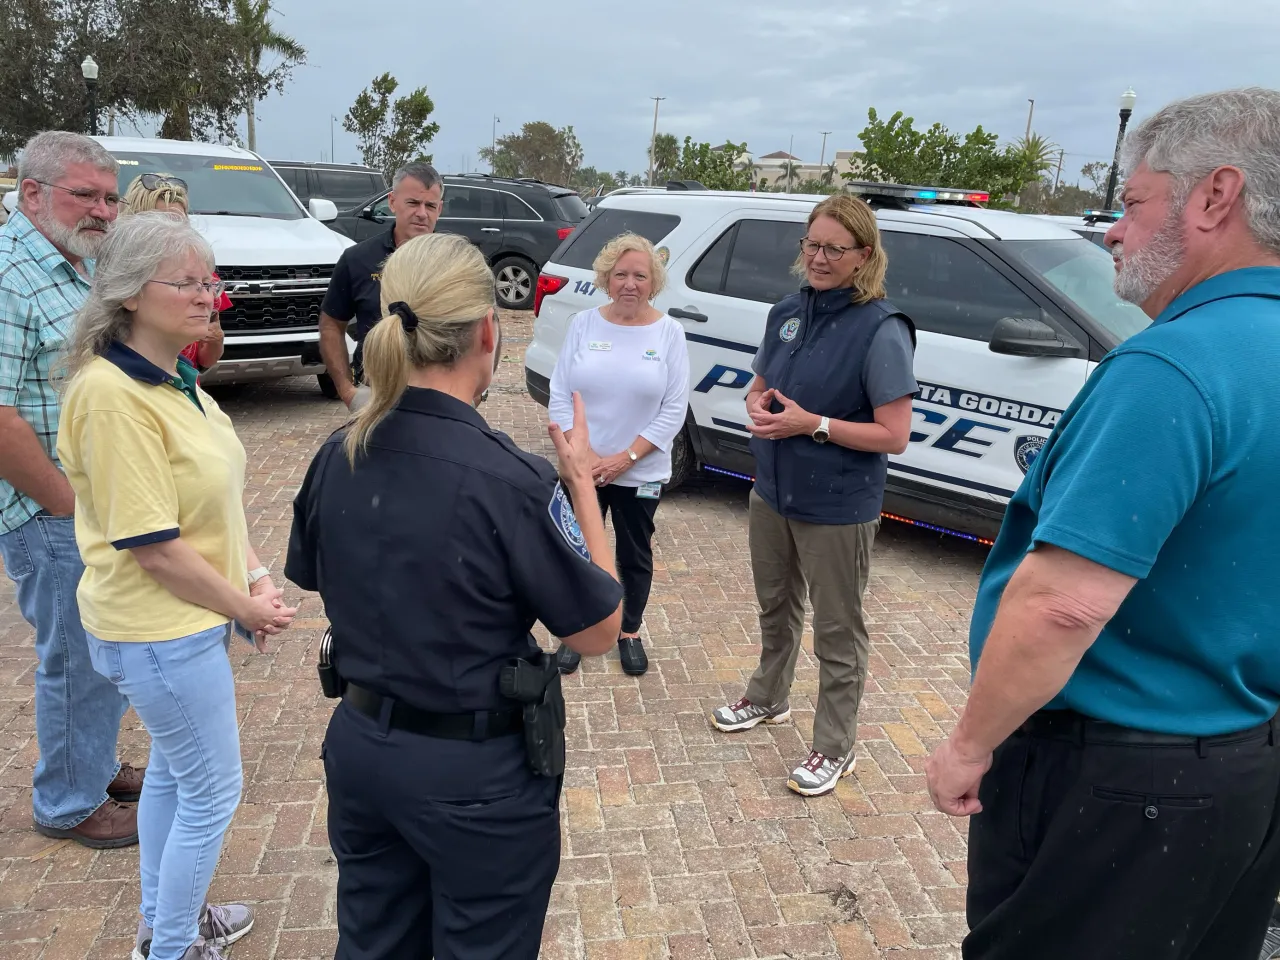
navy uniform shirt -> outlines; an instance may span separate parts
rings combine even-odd
[[[358,243],[344,250],[334,268],[321,308],[322,312],[343,323],[355,322],[354,328],[349,328],[348,333],[358,343],[355,364],[356,370],[360,369],[364,337],[383,316],[381,304],[381,272],[386,261],[396,248],[393,225],[388,230]]]
[[[451,713],[511,708],[497,686],[501,666],[512,657],[529,658],[538,651],[530,630],[540,620],[554,636],[570,636],[606,618],[617,608],[623,594],[619,583],[593,563],[555,470],[545,459],[520,451],[507,436],[492,430],[473,407],[438,391],[409,387],[397,407],[375,429],[368,447],[353,470],[342,447],[345,430],[332,436],[317,453],[297,494],[285,576],[300,587],[320,592],[333,631],[336,667],[344,679],[426,711]]]

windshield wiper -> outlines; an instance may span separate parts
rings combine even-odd
[[[237,212],[227,210],[207,211],[202,210],[192,212],[197,215],[210,215],[266,218],[266,215],[257,213]]]

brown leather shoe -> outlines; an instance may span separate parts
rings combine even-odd
[[[98,849],[121,848],[138,843],[137,818],[136,804],[123,804],[109,798],[87,818],[75,827],[64,829],[49,827],[34,821],[34,829],[44,836],[60,839],[72,839],[89,848]]]
[[[107,792],[110,798],[123,803],[134,803],[139,800],[145,775],[146,767],[135,767],[127,763],[122,763],[119,772],[107,788]]]

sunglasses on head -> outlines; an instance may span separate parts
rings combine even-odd
[[[149,190],[154,190],[160,187],[165,186],[180,188],[184,191],[188,189],[187,183],[183,180],[179,178],[150,173],[140,175],[140,181],[143,187]]]

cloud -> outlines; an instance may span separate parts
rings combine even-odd
[[[317,159],[329,149],[329,112],[340,116],[374,76],[390,69],[405,90],[424,84],[435,101],[440,132],[433,147],[442,170],[480,169],[476,151],[490,142],[493,115],[499,116],[498,136],[534,119],[575,127],[588,163],[607,170],[645,168],[655,96],[661,96],[659,130],[710,142],[745,141],[757,155],[785,148],[794,135],[796,155],[816,161],[824,130],[831,130],[826,150],[854,149],[871,105],[884,116],[901,108],[924,127],[937,120],[962,133],[979,124],[1011,140],[1024,133],[1030,99],[1035,98],[1034,129],[1065,149],[1068,180],[1089,159],[1109,159],[1115,140],[1118,95],[1130,84],[1140,93],[1135,120],[1178,96],[1250,83],[1280,87],[1280,59],[1272,55],[1280,19],[1276,1],[1122,0],[1082,7],[1011,0],[854,0],[826,10],[758,0],[649,0],[644,5],[605,6],[585,0],[553,0],[537,5],[508,0],[425,6],[415,0],[372,0],[355,18],[347,0],[277,0],[281,28],[309,48],[309,61],[283,93],[259,104],[259,146],[270,157]],[[354,139],[338,129],[335,138],[339,161],[358,160]]]

